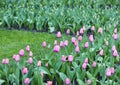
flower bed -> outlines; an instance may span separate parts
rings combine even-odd
[[[57,32],[56,36],[58,40],[54,40],[54,43],[50,44],[48,42],[44,41],[39,44],[43,46],[42,47],[37,49],[43,49],[44,51],[45,52],[41,53],[40,58],[39,60],[37,57],[34,57],[34,53],[31,50],[30,46],[28,44],[25,49],[21,49],[18,54],[13,54],[13,59],[3,58],[1,63],[0,66],[0,84],[7,85],[24,85],[22,84],[29,85],[45,85],[43,84],[52,85],[64,85],[62,84],[71,85],[101,85],[105,84],[114,85],[119,85],[120,83],[119,79],[120,77],[120,68],[119,63],[120,63],[119,59],[120,59],[119,55],[120,51],[120,43],[119,45],[120,38],[119,40],[120,35],[119,30],[115,28],[114,30],[107,30],[108,32],[102,28],[96,29],[93,25],[89,31],[88,33],[85,26],[84,26],[78,30],[76,34],[76,36],[71,36],[71,40],[66,39],[63,37],[61,31]],[[48,54],[46,51],[46,49],[52,49]],[[66,34],[70,34],[69,28],[66,32]],[[59,39],[62,41],[58,42]],[[45,55],[43,57],[43,54],[47,54]],[[65,52],[62,51],[64,50]]]

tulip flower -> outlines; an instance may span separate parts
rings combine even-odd
[[[99,28],[98,31],[98,33],[102,34],[102,28]]]
[[[103,56],[104,53],[103,50],[104,49],[100,50],[99,55],[102,56]]]
[[[71,62],[73,61],[73,56],[71,55],[68,56],[68,61]]]
[[[108,42],[107,40],[105,43],[105,44],[107,47],[109,43]]]
[[[52,85],[52,81],[47,81],[47,85]]]
[[[76,38],[74,37],[73,38],[72,36],[71,41],[73,44],[76,40]]]
[[[32,51],[30,51],[29,56],[32,57],[33,55]]]
[[[87,41],[84,46],[86,48],[90,47],[89,46],[89,43]]]
[[[61,32],[60,31],[58,32],[57,33],[56,35],[58,39],[59,38],[61,37]]]
[[[111,70],[108,68],[106,71],[106,76],[109,77],[112,75]]]
[[[89,61],[88,58],[85,58],[84,63],[88,64]]]
[[[46,47],[46,43],[45,40],[42,44],[43,47]]]
[[[67,29],[66,33],[69,34],[70,34],[70,29]]]
[[[30,46],[28,45],[27,44],[26,49],[27,52],[30,51]]]
[[[114,74],[115,70],[114,67],[112,67],[110,68],[111,74]]]
[[[89,79],[88,78],[87,83],[89,85],[91,85],[91,80]]]
[[[33,60],[31,56],[28,60],[28,63],[31,64],[33,63]]]
[[[114,31],[114,33],[117,33],[117,28],[115,28]]]
[[[28,78],[27,77],[24,81],[24,84],[27,85],[30,83],[30,79]]]
[[[62,41],[60,41],[60,46],[63,47],[64,46],[64,42]]]
[[[83,69],[86,69],[87,68],[87,64],[85,63],[83,63],[82,66]]]
[[[78,41],[81,41],[82,40],[82,36],[79,36],[78,39]]]
[[[24,50],[22,48],[19,52],[20,57],[21,56],[24,56]]]
[[[119,56],[118,55],[117,49],[116,51],[115,49],[112,55],[115,57]]]
[[[23,75],[24,74],[27,74],[28,72],[28,68],[26,67],[25,66],[22,70]]]
[[[64,42],[64,46],[68,46],[68,40],[65,40]]]
[[[93,35],[90,35],[89,38],[90,42],[93,42],[94,40]]]
[[[69,78],[66,78],[65,80],[65,84],[68,85],[70,85],[71,82]]]
[[[37,64],[38,67],[42,66],[41,65],[41,61],[38,61]]]
[[[112,51],[113,53],[116,49],[116,46],[114,44],[112,47]]]
[[[61,46],[58,45],[54,46],[54,50],[53,48],[54,52],[59,52],[60,51],[60,47]]]
[[[20,56],[18,55],[16,55],[14,59],[15,61],[19,62],[20,60]]]
[[[94,25],[93,27],[92,25],[91,30],[94,31],[95,29]]]
[[[66,56],[63,55],[61,58],[61,61],[64,62],[66,61]]]
[[[80,52],[79,46],[76,46],[75,49],[76,54],[77,53]]]
[[[92,67],[96,68],[94,67],[96,67],[96,62],[95,61],[92,63]]]
[[[117,34],[113,34],[113,39],[116,40],[118,39],[118,34],[116,33]]]
[[[81,34],[85,33],[83,32],[85,31],[81,28],[79,32]]]

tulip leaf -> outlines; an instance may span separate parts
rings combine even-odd
[[[5,82],[5,80],[0,79],[0,85],[3,85],[1,84]]]
[[[60,78],[64,81],[67,77],[64,73],[59,72],[59,74]]]
[[[48,69],[44,67],[41,66],[39,69],[41,71],[46,74],[51,75]]]

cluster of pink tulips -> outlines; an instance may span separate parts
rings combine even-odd
[[[117,66],[119,62],[119,48],[117,47],[119,42],[119,34],[117,29],[113,29],[113,35],[107,36],[109,34],[104,35],[105,33],[104,29],[100,27],[101,28],[96,29],[93,25],[90,30],[93,32],[86,36],[87,30],[85,26],[83,26],[78,32],[77,30],[76,36],[72,36],[71,39],[66,39],[62,38],[66,35],[62,35],[60,31],[56,34],[57,39],[52,42],[55,42],[51,44],[44,41],[41,44],[41,48],[38,49],[43,49],[45,52],[47,47],[51,50],[52,50],[52,55],[44,52],[43,53],[42,57],[38,60],[36,56],[35,58],[33,54],[29,45],[27,45],[25,51],[24,49],[20,49],[19,54],[15,54],[13,55],[13,59],[16,63],[17,67],[22,74],[18,75],[22,77],[22,78],[21,82],[25,84],[26,85],[34,85],[36,84],[31,83],[34,82],[36,77],[37,77],[38,81],[37,85],[42,85],[46,83],[48,85],[52,85],[56,84],[61,85],[65,84],[68,85],[79,85],[77,84],[84,85],[95,85],[99,85],[106,84],[105,81],[106,83],[111,85],[120,83],[116,77],[120,78],[120,75],[118,75],[120,70]],[[3,59],[2,60],[3,68],[4,70],[4,65],[8,64],[12,61],[7,58]],[[67,29],[66,34],[70,35],[70,29]],[[28,54],[27,56],[29,56],[27,62],[26,59],[26,53]],[[108,81],[112,80],[112,84]],[[52,49],[51,48],[50,46],[52,46]],[[113,81],[112,79],[114,76]],[[34,74],[38,73],[37,74],[37,75]],[[110,43],[113,42],[112,44]],[[50,57],[45,57],[48,56]]]

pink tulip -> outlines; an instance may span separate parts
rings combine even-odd
[[[74,44],[76,46],[78,46],[78,41],[75,41]]]
[[[60,47],[61,46],[57,45],[55,46],[54,47],[54,52],[59,52],[60,51]]]
[[[18,62],[20,61],[20,56],[18,55],[16,55],[14,60]]]
[[[93,27],[92,25],[91,30],[94,31],[95,29],[94,25]]]
[[[84,63],[88,64],[89,61],[88,58],[85,58]]]
[[[90,47],[89,46],[89,43],[87,41],[84,46],[86,48]]]
[[[37,64],[38,67],[42,66],[41,65],[41,61],[38,61]]]
[[[75,49],[76,54],[77,53],[80,52],[79,46],[76,46]]]
[[[70,34],[70,29],[67,29],[66,33],[69,34]]]
[[[71,41],[73,44],[76,40],[76,38],[74,37],[73,38],[72,36]]]
[[[98,33],[102,34],[102,28],[99,28],[98,31]]]
[[[83,69],[86,69],[87,68],[87,64],[85,63],[83,63],[82,66]]]
[[[114,74],[115,70],[114,67],[112,67],[110,68],[111,74]]]
[[[64,62],[66,61],[66,56],[63,55],[61,58],[61,61]]]
[[[27,44],[26,49],[27,52],[30,51],[30,46],[28,45]]]
[[[111,70],[108,68],[106,71],[106,76],[108,77],[112,75]]]
[[[83,32],[85,31],[81,28],[79,32],[81,34],[85,33]]]
[[[91,80],[89,79],[88,78],[87,83],[89,85],[91,85]]]
[[[27,85],[30,83],[30,79],[28,78],[27,77],[24,81],[24,84]]]
[[[65,40],[64,42],[64,46],[68,46],[68,40]]]
[[[104,49],[100,50],[99,55],[102,56],[103,56],[104,53],[103,50]]]
[[[64,46],[64,42],[62,41],[60,41],[60,46],[63,47]]]
[[[119,56],[118,55],[117,49],[116,51],[115,49],[112,55],[115,57]]]
[[[109,43],[108,42],[107,40],[105,43],[105,44],[107,47]]]
[[[25,66],[22,70],[23,75],[24,74],[27,74],[28,72],[28,68],[26,67]]]
[[[33,63],[33,60],[31,56],[28,60],[28,63],[31,64]]]
[[[58,32],[57,33],[56,35],[58,39],[59,38],[61,37],[61,32],[60,31]]]
[[[118,34],[116,33],[117,34],[113,34],[113,39],[116,40],[118,39]]]
[[[45,40],[42,44],[43,47],[46,47],[46,43]]]
[[[47,81],[47,85],[52,85],[52,81]]]
[[[71,62],[73,61],[73,56],[71,55],[68,56],[68,61]]]
[[[24,56],[24,50],[22,48],[19,52],[20,57],[21,56]]]
[[[78,41],[81,41],[82,40],[82,36],[79,36],[78,39]]]
[[[71,82],[69,78],[66,78],[65,80],[65,84],[68,85],[70,85]]]
[[[54,45],[57,45],[57,40],[55,40],[54,43]]]
[[[2,64],[6,64],[6,59],[2,59]]]
[[[114,44],[112,47],[112,51],[113,53],[116,49],[116,46]]]
[[[115,28],[114,31],[114,33],[117,33],[117,28]]]
[[[33,55],[32,51],[30,51],[29,56],[32,57]]]
[[[93,35],[90,35],[89,38],[90,42],[93,42],[94,40]]]
[[[94,67],[96,67],[96,62],[95,61],[92,63],[92,67],[96,68]]]
[[[9,59],[7,57],[5,60],[5,64],[9,64]]]

